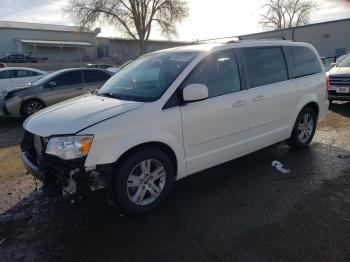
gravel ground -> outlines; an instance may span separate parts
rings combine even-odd
[[[30,175],[26,175],[19,158],[19,142],[23,132],[18,122],[0,123],[0,261],[273,261],[350,261],[350,103],[332,104],[327,119],[320,124],[313,142],[308,149],[295,152],[281,143],[189,177],[177,182],[169,200],[158,211],[139,217],[129,217],[107,205],[103,192],[94,193],[74,203],[45,197]],[[283,175],[271,166],[273,159],[282,162],[291,172]]]

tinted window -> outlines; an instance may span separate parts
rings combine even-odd
[[[86,83],[95,82],[99,82],[103,81],[103,82],[107,81],[110,77],[110,75],[104,72],[96,70],[87,70],[89,71],[84,71],[84,80]]]
[[[291,78],[295,78],[309,75],[313,74],[322,73],[322,68],[315,53],[309,48],[301,46],[291,46],[285,48],[287,54],[288,60],[289,73]]]
[[[14,72],[13,70],[7,70],[5,71],[1,71],[0,74],[0,79],[6,79],[13,78]]]
[[[287,80],[288,78],[287,68],[282,50],[280,47],[267,47],[265,48],[248,48],[242,49],[242,51],[246,66],[247,79],[248,87],[252,88],[255,87],[274,83]]]
[[[233,50],[225,50],[210,55],[202,62],[196,67],[187,80],[183,83],[183,87],[194,83],[207,85],[209,93],[209,97],[214,97],[234,92],[240,90],[240,82],[238,70],[236,61],[234,55]]]
[[[57,78],[52,79],[52,81],[56,82],[56,86],[64,86],[69,85],[82,84],[82,72],[80,71],[74,71],[70,72],[64,73],[62,75],[55,77]]]

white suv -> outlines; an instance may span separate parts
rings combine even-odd
[[[316,50],[309,44],[284,41],[239,41],[231,43],[194,45],[159,51],[145,55],[134,61],[115,75],[99,90],[95,93],[68,100],[40,111],[25,121],[24,126],[26,131],[22,146],[22,158],[28,170],[48,187],[53,184],[70,193],[87,186],[91,189],[105,188],[110,201],[131,213],[141,213],[155,208],[169,195],[173,182],[204,169],[239,157],[284,140],[292,147],[301,148],[307,146],[312,140],[317,124],[326,114],[328,107],[326,74]]]

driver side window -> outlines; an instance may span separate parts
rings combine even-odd
[[[80,71],[70,71],[72,72],[63,73],[62,75],[58,76],[54,79],[53,80],[56,84],[57,87],[63,86],[83,84],[82,81],[82,72]]]
[[[192,72],[188,79],[184,81],[183,87],[184,87],[190,84],[203,84],[207,86],[209,94],[209,98],[215,97],[239,91],[241,90],[240,83],[239,73],[233,50],[231,49],[217,52],[210,55],[201,62]]]

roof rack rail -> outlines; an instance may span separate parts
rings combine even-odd
[[[278,37],[274,37],[254,38],[242,39],[238,36],[229,37],[223,37],[206,39],[198,40],[193,42],[192,44],[202,44],[215,43],[226,44],[242,42],[262,41],[274,41],[272,40],[278,41],[282,41],[280,40],[286,41],[290,41],[292,40],[288,40],[283,36]]]
[[[195,44],[199,44],[216,43],[220,43],[224,44],[231,43],[239,42],[240,40],[240,38],[235,36],[231,36],[229,37],[224,37],[214,38],[198,40],[193,42]]]

